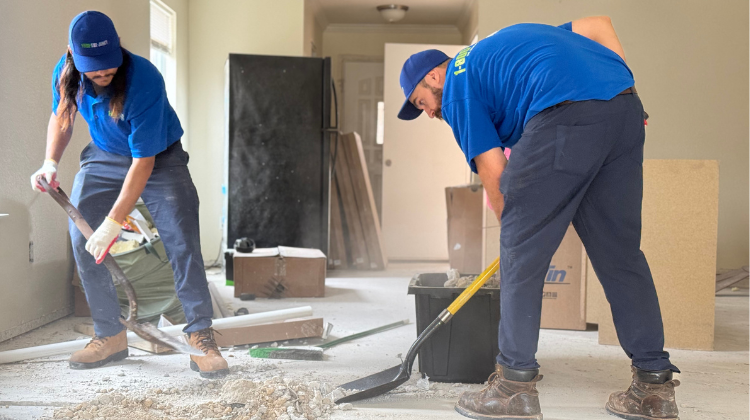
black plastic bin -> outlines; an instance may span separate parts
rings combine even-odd
[[[419,371],[429,377],[433,382],[484,383],[495,368],[495,359],[498,352],[498,324],[500,316],[499,288],[481,288],[458,312],[447,325],[441,327],[424,343],[419,352]],[[418,335],[445,309],[463,292],[464,288],[447,288],[442,286],[448,279],[446,273],[426,273],[415,276],[409,284],[408,293],[415,295],[417,327]]]

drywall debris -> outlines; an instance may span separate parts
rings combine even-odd
[[[421,390],[426,391],[430,390],[430,385],[429,378],[426,374],[423,378],[419,378],[416,383],[416,387]]]
[[[444,287],[466,288],[468,286],[476,279],[476,276],[460,276],[457,270],[452,269],[447,272],[448,280],[444,283]],[[490,278],[482,287],[489,288],[499,288],[499,283],[500,277],[499,273],[494,273]]]
[[[163,389],[147,390],[144,395],[110,392],[98,395],[94,400],[56,410],[53,415],[54,419],[86,420],[103,418],[110,420],[147,420],[180,419],[185,420],[215,418],[238,420],[319,420],[328,419],[335,407],[342,410],[352,409],[351,405],[336,406],[330,395],[325,395],[324,391],[331,387],[316,381],[303,382],[275,376],[265,380],[234,379],[224,381],[212,381],[204,386],[198,385],[185,388],[181,391],[176,389]]]

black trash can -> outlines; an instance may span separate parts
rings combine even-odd
[[[434,382],[484,383],[495,368],[495,359],[498,352],[498,325],[500,317],[499,288],[481,288],[458,312],[448,323],[437,330],[421,347],[418,360],[419,370]],[[409,284],[408,293],[415,296],[417,328],[418,335],[445,309],[463,292],[464,288],[447,288],[442,285],[449,279],[445,273],[424,273],[414,277]]]

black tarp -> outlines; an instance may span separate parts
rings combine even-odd
[[[232,248],[236,238],[245,237],[253,239],[258,247],[292,246],[321,249],[327,255],[329,230],[330,142],[327,130],[330,120],[330,59],[230,54],[227,65],[228,77],[227,92],[228,116],[227,168],[226,247]]]

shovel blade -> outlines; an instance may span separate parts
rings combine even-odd
[[[351,391],[356,390],[357,392],[336,400],[335,404],[357,401],[370,398],[384,394],[396,388],[409,380],[410,376],[410,372],[402,365],[398,365],[384,371],[341,385],[340,388]]]
[[[204,356],[203,352],[167,334],[150,324],[130,322],[122,320],[123,323],[140,337],[155,344],[170,348],[180,353],[200,356]]]

